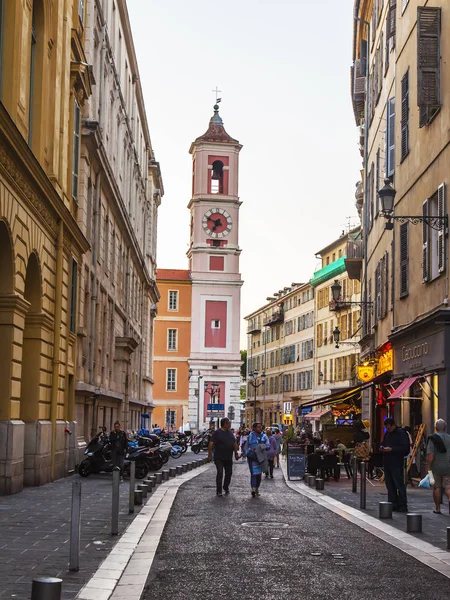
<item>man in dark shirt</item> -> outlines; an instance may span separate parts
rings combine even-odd
[[[397,426],[392,418],[387,418],[384,422],[386,433],[380,449],[383,454],[383,458],[385,477],[385,482],[388,493],[388,499],[393,505],[393,510],[401,512],[407,512],[407,496],[406,487],[404,479],[404,460],[410,450],[410,443],[409,438],[405,430]]]
[[[217,469],[216,484],[216,490],[217,496],[222,496],[222,486],[227,496],[229,493],[229,489],[232,473],[232,465],[233,451],[237,461],[239,457],[238,452],[238,445],[232,432],[230,431],[231,423],[228,418],[221,418],[221,428],[215,431],[212,435],[208,448],[208,462],[211,462],[213,450],[214,452],[214,461]],[[225,470],[225,477],[223,476]]]
[[[114,428],[109,437],[109,441],[111,445],[113,467],[119,466],[121,471],[121,476],[123,475],[124,463],[125,455],[128,449],[128,440],[125,431],[121,430],[120,422],[116,421],[114,424]]]

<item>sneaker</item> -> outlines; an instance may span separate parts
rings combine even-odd
[[[271,474],[270,479],[274,479],[273,474],[272,476]]]
[[[229,489],[226,489],[225,491],[225,495],[229,495],[230,493]]]
[[[260,496],[259,488],[256,488],[256,496]]]
[[[256,495],[256,489],[254,488],[253,487],[251,493],[252,497],[255,497]]]
[[[215,494],[219,497],[222,497],[223,495],[223,493],[222,492],[218,492]]]

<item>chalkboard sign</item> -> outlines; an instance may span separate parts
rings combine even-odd
[[[304,477],[306,468],[306,458],[303,447],[294,445],[288,444],[287,451],[287,465],[288,479],[297,478],[301,479]]]

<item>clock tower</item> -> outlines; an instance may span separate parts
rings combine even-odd
[[[191,214],[190,245],[187,255],[189,260],[192,284],[192,305],[189,402],[189,422],[199,429],[208,426],[211,420],[226,416],[231,418],[233,428],[240,425],[240,297],[242,282],[239,270],[240,247],[238,242],[239,222],[238,169],[241,144],[226,133],[217,103],[206,133],[195,140],[189,149],[192,156],[192,196],[188,206]],[[213,411],[209,405],[219,405]]]

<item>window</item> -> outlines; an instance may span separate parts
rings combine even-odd
[[[401,81],[401,162],[405,159],[409,153],[409,70],[407,70]]]
[[[76,100],[74,102],[74,125],[73,129],[72,152],[72,196],[74,200],[78,200],[79,173],[78,175],[79,167],[80,139],[80,125],[81,113],[80,108]]]
[[[380,152],[380,148],[378,148],[376,156],[376,169],[375,188],[374,192],[375,196],[375,212],[374,216],[377,217],[379,213],[379,200],[378,191],[382,187],[381,180],[381,167]]]
[[[71,287],[70,296],[70,307],[69,326],[70,332],[75,333],[76,327],[77,300],[78,271],[78,265],[76,261],[72,259]]]
[[[400,229],[400,298],[404,297],[408,295],[409,287],[409,257],[408,222],[401,224]]]
[[[176,377],[177,369],[172,368],[168,368],[166,371],[166,391],[176,391]]]
[[[171,311],[178,311],[178,291],[170,290],[169,293],[169,301],[168,310]]]
[[[167,411],[166,409],[166,419],[165,424],[167,428],[174,428],[176,425],[176,412],[177,411],[168,409]]]
[[[211,178],[211,194],[223,194],[223,169],[224,165],[221,160],[217,160],[212,163]]]
[[[214,329],[220,329],[220,320],[212,320],[211,324],[211,328]]]
[[[385,169],[387,177],[391,177],[394,175],[395,167],[395,97],[391,97],[387,102],[387,115],[386,138],[386,165]]]
[[[37,44],[36,16],[37,6],[37,2],[33,2],[31,33],[31,41],[30,64],[29,98],[29,108],[28,131],[28,143],[31,147],[32,142],[33,122],[33,108],[35,97],[34,91],[35,83],[36,56]]]
[[[389,12],[387,18],[387,36],[389,40],[392,40],[392,48],[396,47],[395,46],[396,32],[396,26],[397,0],[389,0]]]
[[[422,225],[423,231],[422,270],[422,278],[424,283],[432,280],[439,276],[445,269],[445,224],[441,221],[438,225],[438,229],[432,228],[429,223],[424,222]],[[423,204],[423,217],[445,216],[445,184],[442,184],[431,198],[427,199]]]
[[[409,0],[402,0],[402,15],[407,6],[409,2]]]
[[[419,126],[422,127],[429,123],[441,107],[440,96],[440,40],[441,18],[441,8],[428,7],[418,7],[418,45],[417,68],[419,120]]]
[[[168,329],[168,350],[171,351],[176,351],[177,349],[177,329]]]

